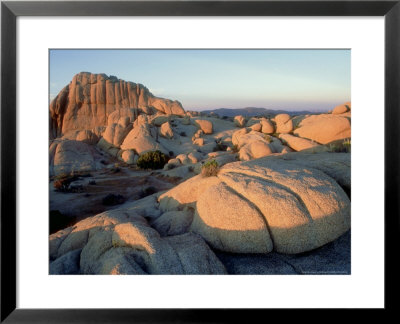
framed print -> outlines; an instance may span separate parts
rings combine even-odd
[[[392,294],[397,282],[391,255],[396,255],[398,229],[399,17],[399,1],[152,1],[34,2],[4,1],[1,6],[2,42],[1,148],[2,158],[1,189],[1,320],[7,322],[202,322],[231,322],[273,308],[394,308]]]

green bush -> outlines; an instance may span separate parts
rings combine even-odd
[[[238,153],[239,151],[240,150],[238,145],[236,144],[235,143],[232,147],[232,152],[234,153]]]
[[[207,161],[202,167],[201,173],[203,177],[208,177],[215,176],[218,174],[219,170],[219,166],[217,161],[213,160],[209,161]]]
[[[163,153],[159,150],[155,151],[147,152],[139,156],[137,163],[137,166],[142,169],[159,169],[163,168],[166,163],[167,163],[169,158]]]

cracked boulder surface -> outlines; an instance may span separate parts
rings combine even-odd
[[[202,236],[210,246],[218,250],[235,253],[267,253],[273,251],[288,254],[301,253],[315,249],[336,239],[350,229],[350,199],[339,183],[350,183],[350,155],[345,153],[320,153],[316,159],[314,154],[309,153],[293,159],[291,153],[278,157],[267,157],[251,161],[230,163],[224,166],[216,177],[204,178],[200,175],[186,181],[159,197],[161,211],[182,210],[186,205],[195,209],[194,216],[190,230]]]
[[[158,210],[152,210],[153,204],[157,201],[151,196],[131,204],[127,207],[105,212],[79,222],[73,226],[50,235],[50,274],[226,274],[226,269],[201,237],[194,233],[188,233],[162,238],[158,232],[150,226],[146,218],[150,220],[159,216]]]
[[[292,274],[319,272],[349,272],[350,256],[348,235],[350,227],[350,199],[345,189],[350,183],[350,153],[290,153],[279,156],[271,156],[251,161],[230,163],[221,168],[217,176],[209,177],[196,176],[163,193],[159,193],[89,218],[50,236],[50,273],[57,274],[182,274],[269,273]],[[244,271],[245,263],[249,263],[249,272]]]

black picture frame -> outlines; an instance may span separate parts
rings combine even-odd
[[[16,309],[16,131],[16,17],[21,16],[385,16],[385,207],[385,310],[395,310],[397,305],[395,294],[398,283],[397,269],[392,263],[398,258],[399,216],[400,199],[399,188],[400,174],[399,170],[400,82],[400,0],[389,1],[270,1],[127,1],[78,2],[44,1],[5,1],[1,3],[1,322],[10,323],[114,323],[160,323],[236,322],[244,316],[249,320],[264,315],[265,310],[240,310],[216,309],[212,310],[162,309]]]

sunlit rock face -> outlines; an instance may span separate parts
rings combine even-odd
[[[320,145],[312,141],[302,138],[298,137],[288,134],[281,134],[280,133],[279,138],[295,151],[300,151],[312,148],[317,147]]]
[[[286,114],[277,114],[274,119],[276,124],[276,132],[279,133],[290,133],[293,129],[293,123],[291,119],[290,115]]]
[[[309,154],[290,153],[286,156],[267,157],[246,162],[229,163],[222,168],[217,176],[208,178],[194,177],[160,196],[160,207],[162,211],[180,210],[186,206],[195,210],[190,230],[200,235],[213,247],[219,250],[234,253],[266,253],[274,250],[281,253],[295,254],[312,250],[336,239],[350,228],[350,200],[344,189],[350,181],[350,155],[338,153]]]
[[[113,76],[108,76],[104,74],[94,74],[87,72],[82,72],[74,76],[70,84],[63,88],[50,104],[50,137],[55,138],[60,136],[70,130],[76,130],[93,129],[100,126],[107,126],[107,119],[115,110],[130,108],[138,108],[137,112],[142,111],[146,113],[153,113],[158,111],[167,114],[184,115],[185,112],[180,102],[156,97],[143,85],[125,81]]]
[[[321,144],[326,144],[336,140],[350,138],[351,136],[351,122],[350,116],[346,116],[331,114],[322,114],[320,115],[314,115],[308,116],[302,120],[299,124],[299,128],[294,131],[294,135],[307,139],[309,139]]]

